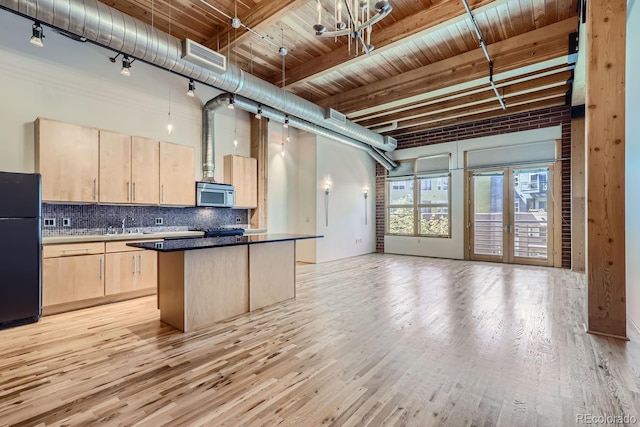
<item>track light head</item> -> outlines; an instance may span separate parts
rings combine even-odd
[[[231,95],[229,100],[228,109],[233,110],[235,109],[235,97],[232,95]]]
[[[43,42],[44,35],[43,34],[43,30],[40,24],[40,22],[36,21],[35,21],[32,27],[32,35],[30,39],[30,43],[35,45],[39,47],[43,47],[44,43]]]
[[[123,65],[121,70],[121,74],[125,76],[129,77],[131,73],[130,70],[132,61],[131,61],[127,55],[125,55],[124,54],[122,63]]]
[[[191,97],[194,97],[195,95],[195,84],[192,78],[189,81],[187,95]]]
[[[260,106],[258,106],[257,113],[255,114],[255,118],[257,119],[261,119],[262,117],[262,107]]]
[[[283,124],[283,128],[288,128],[289,126],[289,120],[288,116],[285,116],[285,120]]]

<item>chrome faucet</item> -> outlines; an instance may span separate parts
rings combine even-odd
[[[125,225],[127,217],[126,216],[122,219],[121,224],[122,234],[125,234]]]

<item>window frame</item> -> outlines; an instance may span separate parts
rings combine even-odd
[[[414,170],[412,175],[393,177],[386,176],[385,181],[385,235],[393,236],[414,237],[445,238],[450,239],[452,234],[451,225],[452,202],[451,201],[451,171],[447,171],[427,173],[416,173],[416,159],[411,159],[414,163]],[[441,208],[443,212],[447,214],[448,226],[448,234],[422,234],[420,230],[421,208]],[[447,184],[445,189],[437,190],[424,190],[427,191],[447,191],[447,203],[426,204],[422,203],[421,196],[422,184],[421,180],[426,178],[435,179],[447,178]],[[404,233],[390,232],[391,209],[399,209],[398,208],[409,209],[413,209],[413,233]],[[389,204],[392,182],[401,180],[413,182],[413,203],[401,205],[393,204]],[[445,187],[443,181],[441,181],[441,188]],[[430,185],[433,189],[434,184]],[[437,180],[435,185],[437,189]]]

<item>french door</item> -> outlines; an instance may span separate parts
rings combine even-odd
[[[534,167],[509,167],[468,171],[468,191],[467,234],[469,259],[509,263],[540,265],[553,265],[554,243],[554,216],[553,164]]]

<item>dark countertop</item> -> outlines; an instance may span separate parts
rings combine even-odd
[[[171,252],[230,246],[259,244],[264,243],[321,238],[325,236],[318,235],[280,234],[264,234],[260,235],[230,236],[204,238],[191,238],[174,240],[170,240],[162,242],[148,242],[130,243],[126,245],[129,246],[161,252]]]

